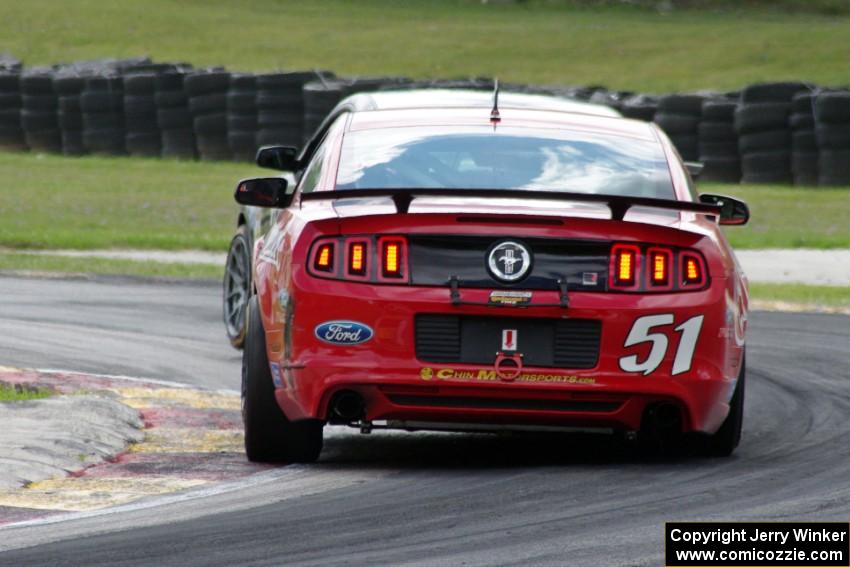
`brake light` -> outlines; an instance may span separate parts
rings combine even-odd
[[[317,271],[326,272],[334,272],[334,244],[329,242],[319,245],[315,257],[314,266]]]
[[[399,240],[383,240],[381,244],[382,274],[384,278],[403,278],[404,274],[402,269],[404,258],[404,242]]]
[[[612,246],[610,255],[609,266],[608,288],[613,291],[656,292],[695,290],[704,288],[708,280],[705,261],[702,255],[694,250],[660,246],[643,247],[638,245],[617,243]]]
[[[405,283],[409,282],[406,238],[402,236],[383,236],[379,237],[358,235],[350,236],[322,237],[316,240],[311,248],[308,263],[308,271],[315,276],[336,279],[366,282]]]
[[[367,260],[366,253],[367,247],[365,242],[351,242],[348,247],[348,273],[359,276],[365,275],[367,271]]]
[[[671,283],[672,258],[673,254],[672,250],[661,248],[651,248],[648,250],[649,262],[649,282],[652,287],[669,287]]]
[[[683,287],[700,287],[704,285],[705,281],[705,270],[704,263],[701,257],[695,254],[689,253],[682,253],[682,259],[681,278]]]
[[[638,281],[637,276],[640,263],[640,251],[638,247],[629,245],[615,245],[612,250],[611,275],[611,286],[615,288],[635,288]]]

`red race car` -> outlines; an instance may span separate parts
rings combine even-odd
[[[618,432],[657,448],[701,436],[710,455],[730,455],[739,442],[742,428],[748,293],[745,278],[719,224],[744,224],[750,215],[743,201],[695,192],[688,170],[667,138],[654,124],[625,119],[586,104],[561,109],[544,96],[536,106],[491,94],[488,107],[459,98],[457,105],[429,103],[429,91],[359,95],[339,105],[300,154],[293,148],[271,147],[259,151],[257,164],[291,173],[286,176],[241,180],[234,195],[240,204],[274,209],[270,230],[254,238],[252,288],[244,339],[242,386],[246,452],[249,460],[309,462],[319,457],[325,423],[350,425],[367,432],[374,428],[466,430],[522,430],[597,429]]]

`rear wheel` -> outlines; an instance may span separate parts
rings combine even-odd
[[[318,459],[323,443],[323,423],[318,420],[289,421],[278,406],[274,396],[274,387],[266,350],[265,335],[259,310],[259,303],[256,295],[248,301],[246,333],[244,345],[242,371],[242,411],[245,434],[245,447],[248,460],[255,462],[312,462]]]
[[[251,249],[247,226],[242,224],[237,231],[231,242],[227,258],[223,283],[223,314],[227,335],[232,345],[236,348],[242,348],[245,339],[247,306],[251,293]]]
[[[718,457],[726,457],[731,455],[739,444],[742,434],[746,368],[745,366],[746,360],[743,355],[737,383],[731,402],[729,414],[720,429],[714,434],[709,437],[706,448],[708,455]]]

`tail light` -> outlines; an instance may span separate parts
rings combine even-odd
[[[625,244],[615,244],[611,249],[609,268],[609,289],[616,291],[631,291],[652,292],[694,290],[702,289],[706,286],[708,279],[705,261],[701,254],[693,250],[683,250],[670,247],[651,246],[645,249],[637,245]]]
[[[324,242],[315,249],[313,260],[313,267],[316,271],[330,274],[335,273],[335,255],[336,244],[333,242]]]
[[[618,289],[635,289],[638,284],[638,280],[637,275],[640,268],[640,250],[637,246],[620,244],[614,246],[612,250],[610,270],[611,274],[610,282],[612,287]]]
[[[647,253],[648,255],[648,283],[649,287],[657,289],[670,289],[672,286],[672,269],[673,265],[672,261],[673,253],[671,249],[657,248],[650,248]]]
[[[683,288],[700,288],[704,286],[706,278],[704,262],[702,256],[689,252],[681,253],[681,284]]]
[[[354,278],[367,279],[371,263],[369,258],[370,244],[367,240],[362,239],[360,240],[348,240],[346,243],[346,275]]]
[[[389,283],[408,283],[407,239],[400,236],[385,236],[377,238],[365,236],[356,237],[335,237],[318,239],[312,246],[309,265],[311,273],[316,276],[355,281],[373,281]],[[337,267],[337,250],[344,256],[341,262],[341,268]]]
[[[382,237],[378,239],[378,244],[380,251],[380,275],[379,280],[407,281],[406,264],[407,248],[405,239],[398,237]]]

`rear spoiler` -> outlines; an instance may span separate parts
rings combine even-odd
[[[506,189],[507,190],[485,189],[414,188],[409,189],[399,188],[383,188],[381,189],[357,189],[326,191],[320,191],[305,193],[300,196],[301,202],[355,198],[388,197],[393,200],[398,213],[407,213],[411,203],[416,197],[459,197],[532,200],[548,200],[597,203],[607,205],[611,212],[611,220],[622,220],[629,209],[635,206],[691,212],[719,216],[722,207],[708,204],[686,201],[639,197],[564,192]]]

